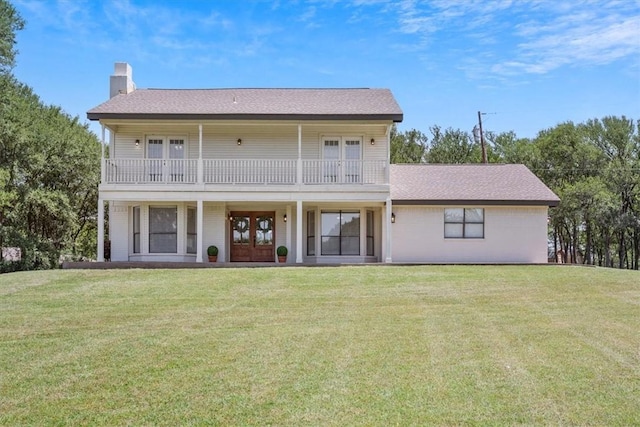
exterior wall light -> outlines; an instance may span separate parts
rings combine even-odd
[[[284,214],[283,220],[286,224],[287,220],[287,216],[288,215]]]
[[[242,140],[243,139],[239,138],[237,140],[237,145],[241,146],[240,145],[242,144]]]
[[[233,221],[233,215],[232,217],[231,213],[229,213],[228,218],[229,221]]]
[[[135,141],[135,146],[138,147],[140,146],[140,141],[141,140],[137,139]]]
[[[371,145],[375,145],[375,139],[373,138],[372,137],[370,141]]]
[[[396,222],[396,218],[395,213],[392,212],[391,217],[391,223],[395,223]]]

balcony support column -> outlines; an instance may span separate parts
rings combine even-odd
[[[203,184],[204,180],[203,179],[203,156],[202,152],[203,148],[203,129],[202,124],[199,124],[199,149],[198,153],[197,172],[197,184]]]
[[[104,201],[101,197],[98,199],[98,203],[97,234],[97,262],[104,262]]]
[[[106,167],[104,154],[105,144],[105,126],[103,123],[101,126],[102,133],[101,131],[101,183],[105,183],[106,171]]]
[[[298,123],[298,148],[297,167],[296,184],[301,185],[302,183],[302,175],[303,177],[302,170],[302,125]]]
[[[303,229],[302,226],[303,223],[302,218],[303,213],[302,206],[302,201],[298,200],[296,203],[296,263],[303,263],[302,236]]]
[[[385,184],[389,184],[390,182],[390,148],[391,142],[390,138],[391,126],[387,124],[386,131],[386,135],[387,143],[386,141],[387,153],[387,160],[385,170]]]
[[[196,223],[197,231],[196,229],[197,237],[197,243],[196,262],[201,263],[203,262],[203,200],[198,198],[197,203],[197,216]]]

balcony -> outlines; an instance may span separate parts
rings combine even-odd
[[[224,159],[203,159],[201,174],[198,167],[199,160],[195,159],[104,159],[102,171],[102,183],[107,184],[202,184],[287,185],[303,184],[307,185],[380,184],[388,184],[387,169],[387,162],[383,160],[299,160]]]

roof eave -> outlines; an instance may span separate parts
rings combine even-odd
[[[367,121],[371,121],[390,120],[397,123],[402,122],[403,118],[403,113],[385,114],[187,114],[176,114],[166,113],[158,114],[136,113],[112,113],[92,112],[90,111],[86,114],[88,119],[94,121],[104,119],[156,120],[266,120],[309,120],[320,121],[324,120],[329,121],[356,121],[360,120]]]
[[[542,206],[555,207],[559,205],[559,200],[505,200],[459,199],[392,199],[392,205],[435,205],[439,206],[454,205],[473,205],[496,206]]]

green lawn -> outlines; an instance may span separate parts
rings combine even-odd
[[[0,425],[359,425],[640,425],[640,272],[574,267],[470,266],[369,266],[359,267],[85,271],[46,271],[0,275]]]

